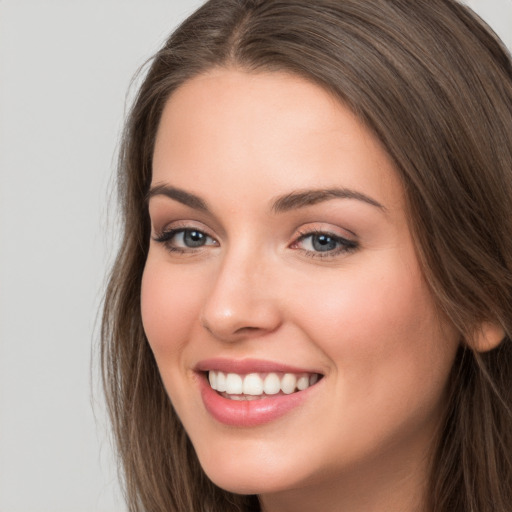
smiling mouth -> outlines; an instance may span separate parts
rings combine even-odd
[[[257,400],[271,396],[282,395],[288,395],[303,391],[316,384],[323,376],[317,373],[285,373],[277,372],[241,374],[210,370],[206,372],[210,386],[214,390],[220,395],[225,398],[238,401],[247,400]]]

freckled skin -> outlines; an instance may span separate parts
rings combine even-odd
[[[446,383],[458,344],[458,333],[437,314],[416,257],[404,210],[403,190],[389,157],[377,140],[351,112],[316,85],[283,73],[252,74],[219,68],[185,83],[168,101],[157,133],[152,185],[168,184],[199,196],[210,208],[206,213],[159,194],[149,201],[154,236],[174,227],[196,229],[209,236],[205,245],[194,249],[183,247],[183,239],[175,235],[172,248],[185,248],[185,253],[169,251],[169,245],[152,240],[144,274],[141,298],[144,326],[168,393],[208,476],[218,485],[236,493],[259,493],[266,512],[415,510],[425,485],[428,457],[445,398]],[[322,372],[324,376],[312,398],[275,421],[252,428],[232,428],[215,421],[204,408],[193,369],[199,361],[214,357],[263,359]],[[356,199],[334,199],[276,214],[271,208],[273,198],[299,190],[345,187],[372,197],[385,208],[379,208]],[[313,251],[310,239],[300,237],[313,229],[356,241],[358,248],[330,255]]]

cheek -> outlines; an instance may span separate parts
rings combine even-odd
[[[333,383],[332,404],[341,404],[331,409],[334,436],[352,439],[353,453],[373,447],[384,446],[423,432],[428,439],[442,414],[448,377],[456,353],[458,336],[450,326],[439,321],[427,286],[418,269],[386,264],[382,261],[363,273],[348,272],[336,282],[324,283],[307,302],[315,308],[301,314],[303,329],[307,330],[309,338],[329,357]],[[357,425],[357,436],[354,436],[353,425]]]
[[[190,336],[190,332],[198,315],[197,311],[198,305],[197,289],[191,282],[184,273],[176,272],[171,272],[169,266],[148,258],[142,279],[141,296],[141,306],[142,320],[145,332],[151,347],[159,364],[161,357],[172,356],[180,350]]]
[[[314,311],[300,315],[311,320],[306,328],[310,336],[332,360],[337,371],[343,374],[342,382],[352,379],[358,380],[359,390],[380,394],[380,390],[395,383],[395,392],[400,385],[405,389],[408,384],[417,383],[423,379],[430,382],[437,389],[444,384],[455,354],[458,336],[448,324],[439,320],[429,290],[413,257],[408,263],[398,260],[392,252],[376,258],[373,265],[364,265],[364,272],[351,269],[337,279],[316,288],[317,292],[307,302],[318,305]]]

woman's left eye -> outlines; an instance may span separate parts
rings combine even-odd
[[[317,257],[323,257],[334,256],[343,253],[355,250],[358,246],[357,242],[345,238],[331,233],[323,232],[304,233],[292,244],[292,248],[297,249],[302,249],[309,255]]]

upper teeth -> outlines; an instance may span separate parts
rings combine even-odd
[[[316,383],[318,379],[318,374],[311,374],[303,373],[299,374],[287,373],[252,373],[243,375],[210,370],[208,376],[211,388],[219,392],[224,392],[229,395],[249,395],[256,396],[264,394],[269,395],[275,395],[281,391],[285,394],[290,394],[297,390],[301,391],[306,389]]]

